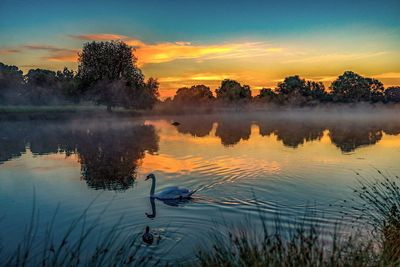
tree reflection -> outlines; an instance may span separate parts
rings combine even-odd
[[[330,127],[329,135],[332,143],[334,144],[344,152],[348,153],[353,151],[360,147],[376,144],[382,137],[382,130],[374,126],[362,124],[358,125],[353,123],[344,123]]]
[[[323,124],[313,121],[292,120],[292,119],[285,120],[279,119],[266,119],[258,121],[261,136],[268,136],[273,133],[277,136],[277,140],[282,142],[285,146],[296,148],[304,143],[316,140],[320,140],[323,136],[324,127]]]
[[[185,134],[189,134],[195,137],[204,137],[210,134],[211,131],[213,126],[214,121],[212,117],[206,116],[187,116],[189,117],[184,117],[176,118],[175,121],[179,121],[180,124],[177,127],[178,132],[181,133]]]
[[[146,151],[152,153],[158,151],[158,140],[153,126],[144,125],[131,127],[124,127],[117,129],[109,128],[98,130],[88,130],[85,132],[81,132],[76,144],[78,157],[81,164],[82,176],[89,186],[97,189],[118,190],[123,190],[129,188],[134,183],[135,177],[135,172],[140,159],[144,157]]]
[[[63,151],[67,157],[73,154],[77,154],[81,169],[82,178],[91,188],[109,190],[125,190],[134,184],[136,169],[145,155],[145,152],[154,153],[158,151],[158,137],[153,126],[122,122],[118,123],[102,122],[91,122],[81,121],[74,123],[60,123],[28,122],[3,122],[0,131],[0,162],[4,162],[25,152],[27,144],[34,155],[52,154]]]
[[[219,118],[217,127],[215,135],[221,139],[221,143],[225,146],[230,146],[234,145],[238,143],[242,140],[249,140],[251,133],[251,124],[252,124],[251,120],[231,118]]]

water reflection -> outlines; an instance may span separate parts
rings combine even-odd
[[[117,190],[124,190],[133,185],[135,178],[135,172],[140,160],[144,157],[145,152],[154,153],[158,151],[158,137],[153,126],[130,123],[91,122],[50,123],[30,121],[26,122],[2,122],[0,133],[1,139],[0,143],[1,151],[0,158],[2,162],[18,156],[25,152],[27,145],[34,155],[42,155],[63,152],[67,157],[73,154],[77,154],[81,169],[82,178],[91,187],[96,189]]]
[[[224,116],[211,115],[179,117],[173,119],[180,121],[180,125],[176,127],[178,132],[184,134],[188,133],[195,137],[204,137],[210,135],[214,124],[216,124],[215,136],[219,138],[224,146],[232,146],[237,144],[241,141],[245,141],[251,139],[251,129],[252,125],[258,125],[260,136],[268,136],[275,135],[278,141],[282,142],[284,146],[295,148],[308,142],[321,140],[326,130],[328,130],[331,142],[343,152],[346,153],[351,152],[361,147],[375,144],[381,140],[384,133],[391,135],[396,135],[400,134],[400,119],[387,118],[367,120],[336,118],[323,119],[273,116],[261,116],[257,114],[253,116],[228,115]]]
[[[58,153],[62,152],[67,156],[76,154],[81,165],[82,178],[86,181],[89,186],[97,189],[122,190],[129,188],[134,182],[136,168],[147,151],[151,154],[158,151],[159,138],[154,126],[118,120],[114,122],[108,121],[45,122],[31,121],[1,121],[0,126],[0,163],[22,155],[28,147],[34,155],[41,155]],[[277,141],[287,147],[296,148],[308,142],[321,140],[326,132],[332,144],[345,153],[352,152],[361,147],[368,146],[378,143],[385,135],[400,135],[400,119],[385,118],[370,120],[344,119],[315,119],[260,115],[244,116],[236,115],[227,115],[181,116],[173,118],[181,124],[175,127],[178,133],[198,138],[217,137],[224,146],[234,146],[241,142],[251,140],[252,126],[256,125],[260,136],[276,137]]]
[[[174,207],[178,207],[183,206],[186,204],[193,202],[193,199],[157,199],[158,202],[163,202],[163,204]],[[146,217],[152,219],[156,218],[156,213],[157,215],[156,208],[156,199],[151,197],[149,197],[149,200],[151,208],[151,213],[147,213],[146,211],[145,215],[148,216]]]
[[[282,142],[285,146],[296,148],[304,143],[316,140],[320,140],[323,136],[324,126],[314,121],[306,121],[289,119],[285,120],[277,119],[271,118],[273,119],[262,119],[257,122],[259,126],[261,136],[269,136],[274,133],[277,137],[277,140]]]

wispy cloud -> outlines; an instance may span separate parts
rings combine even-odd
[[[152,44],[148,44],[144,43],[139,40],[131,39],[127,43],[135,46],[139,65],[163,63],[181,59],[194,59],[201,61],[215,59],[221,59],[225,58],[229,59],[238,58],[246,58],[264,56],[273,53],[279,53],[283,51],[283,48],[277,47],[271,47],[264,43],[260,42],[228,43],[204,45],[198,45],[187,42],[167,42]]]
[[[377,52],[355,53],[330,53],[332,54],[310,55],[312,56],[303,55],[299,58],[295,58],[283,61],[283,63],[310,63],[331,62],[329,63],[340,61],[357,60],[381,56],[387,54],[388,52],[383,51],[379,51]]]
[[[0,49],[0,55],[7,55],[21,52],[21,50],[19,49]]]
[[[78,58],[78,49],[73,49],[57,47],[49,45],[41,44],[31,44],[29,45],[24,45],[23,48],[25,49],[43,51],[47,52],[47,55],[46,55],[41,58],[54,62],[76,62]]]
[[[82,40],[92,40],[96,41],[103,40],[122,40],[131,46],[135,48],[135,54],[138,59],[138,65],[142,67],[147,64],[156,64],[185,59],[193,59],[199,62],[217,59],[235,59],[257,57],[280,53],[283,51],[283,47],[275,47],[263,42],[238,42],[228,43],[228,42],[213,44],[194,44],[190,42],[184,42],[180,41],[174,42],[146,43],[141,40],[123,35],[108,33],[102,33],[98,34],[67,35],[72,38]],[[50,61],[63,61],[70,62],[78,60],[76,54],[79,49],[71,49],[42,44],[29,44],[21,47],[25,49],[46,51],[50,54],[44,57]]]
[[[103,33],[99,33],[101,34],[88,34],[74,35],[70,35],[68,36],[75,39],[84,40],[94,41],[115,40],[120,40],[127,39],[128,37],[123,35],[115,34]]]
[[[375,75],[371,75],[375,78],[380,79],[400,79],[400,72],[386,72],[388,73],[383,73]]]

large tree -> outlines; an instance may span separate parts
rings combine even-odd
[[[234,80],[226,79],[222,81],[221,86],[217,89],[216,90],[217,99],[227,100],[231,101],[246,100],[250,100],[251,98],[251,91],[249,86],[247,85],[243,85],[243,86],[238,82]]]
[[[85,44],[82,51],[79,55],[78,75],[81,80],[83,88],[88,88],[88,95],[97,103],[107,105],[108,110],[115,106],[133,107],[138,104],[138,98],[152,99],[157,98],[157,92],[158,85],[152,79],[147,85],[144,81],[144,77],[141,71],[136,65],[137,58],[133,55],[133,48],[121,41],[112,41],[110,42],[91,42]]]
[[[371,81],[351,71],[346,71],[336,79],[331,85],[331,91],[334,101],[346,102],[350,102],[369,101],[371,94]]]

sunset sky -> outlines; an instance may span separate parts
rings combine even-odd
[[[328,83],[345,70],[349,70],[380,79],[386,86],[400,84],[400,0],[333,1],[315,0],[245,1],[205,0],[201,1],[183,0],[110,1],[96,0],[84,1],[0,0],[0,62],[19,66],[25,72],[31,68],[61,69],[65,66],[77,70],[77,53],[84,43],[93,40],[122,40],[135,47],[139,65],[147,78],[152,76],[158,78],[162,97],[173,95],[177,88],[197,84],[207,84],[214,91],[223,78],[235,79],[256,89],[272,87],[286,76],[297,74],[307,79],[312,79]]]

